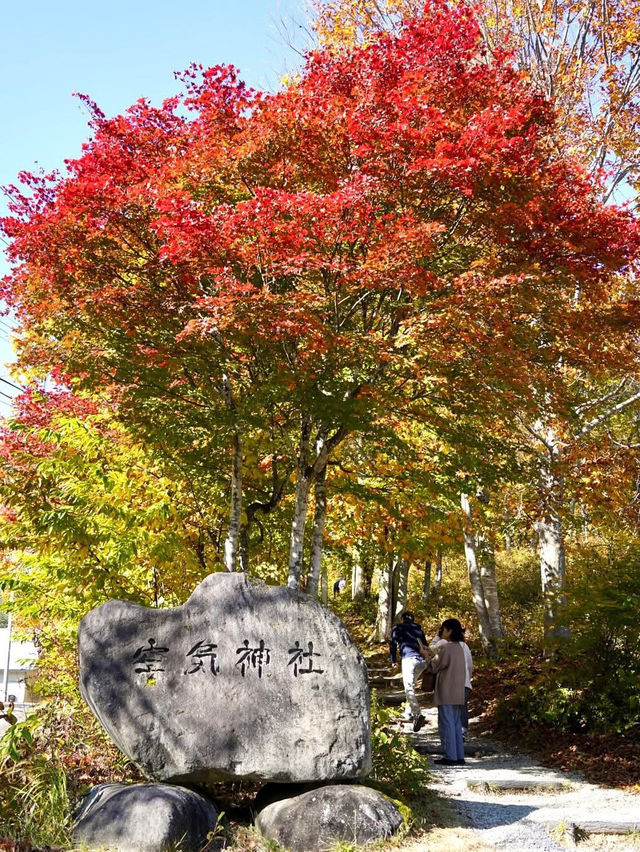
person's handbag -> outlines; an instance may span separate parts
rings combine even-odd
[[[429,671],[425,671],[422,676],[421,687],[422,691],[427,692],[432,692],[435,690],[436,678],[437,674],[433,672]]]

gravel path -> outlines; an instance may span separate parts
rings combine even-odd
[[[530,757],[510,750],[500,743],[482,739],[469,739],[467,750],[477,750],[475,756],[466,756],[466,765],[461,767],[432,766],[434,788],[450,800],[454,807],[476,831],[479,839],[491,849],[508,849],[514,852],[566,852],[567,848],[610,850],[640,850],[640,796],[590,783],[578,776],[543,767]],[[411,734],[419,751],[433,753],[439,745],[435,709],[426,707],[422,709],[429,722],[418,735]]]

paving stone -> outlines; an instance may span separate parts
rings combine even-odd
[[[488,745],[479,745],[464,743],[464,750],[465,756],[474,757],[479,757],[492,755],[496,753],[495,747]],[[442,755],[443,751],[440,745],[434,742],[423,742],[419,741],[415,737],[414,747],[417,752],[424,755]]]
[[[539,792],[568,791],[575,789],[575,785],[561,779],[540,777],[539,779],[522,777],[520,778],[493,778],[489,781],[470,781],[466,783],[469,788],[479,792],[490,792],[494,793],[507,791],[532,792]]]

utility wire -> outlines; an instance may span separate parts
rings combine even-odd
[[[2,377],[0,377],[0,382],[2,382],[14,388],[19,391],[24,391],[24,388],[23,388],[8,380]]]

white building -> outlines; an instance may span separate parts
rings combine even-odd
[[[33,701],[27,682],[28,673],[34,668],[37,657],[37,651],[33,643],[17,641],[11,629],[11,619],[0,610],[0,701],[6,703],[11,700],[8,696],[15,696],[15,705],[20,706]]]

